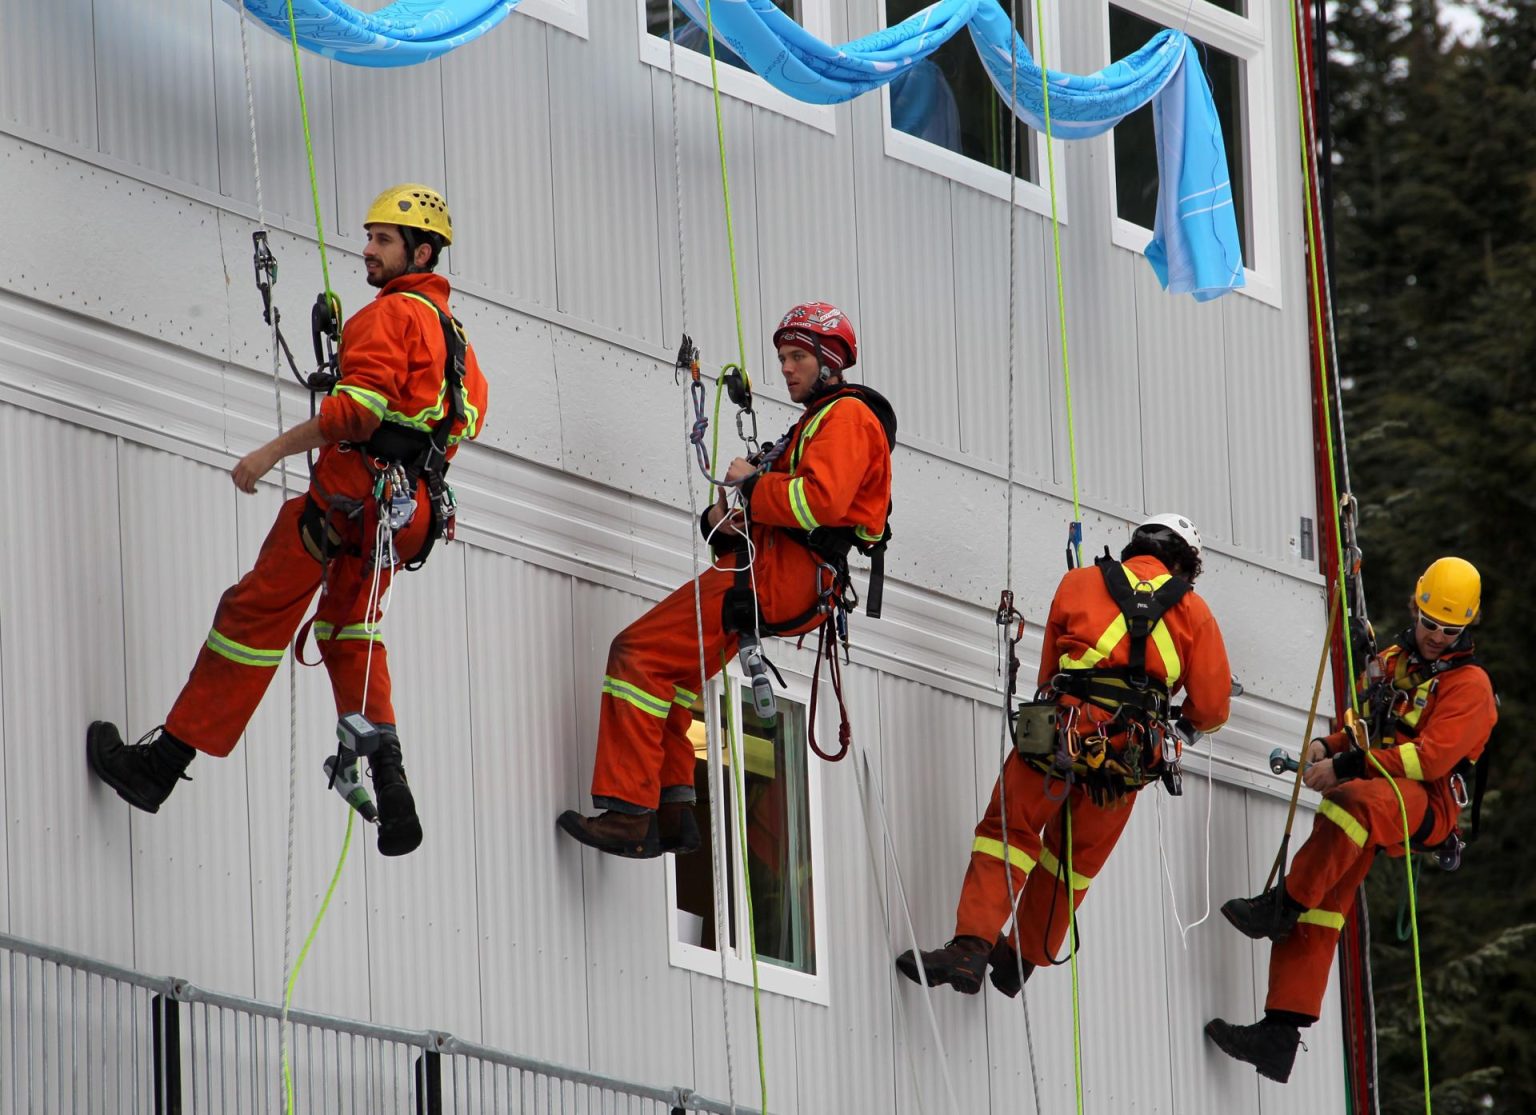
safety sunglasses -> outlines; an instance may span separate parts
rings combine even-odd
[[[1446,637],[1451,638],[1459,637],[1465,629],[1465,625],[1461,626],[1447,626],[1436,622],[1419,613],[1418,621],[1427,632],[1443,632]]]

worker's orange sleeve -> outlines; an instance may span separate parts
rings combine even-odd
[[[1189,651],[1181,653],[1185,665],[1183,709],[1182,714],[1196,729],[1208,732],[1221,727],[1229,718],[1232,683],[1229,659],[1219,627],[1205,602],[1200,598],[1191,596],[1180,602],[1191,606],[1192,631]]]

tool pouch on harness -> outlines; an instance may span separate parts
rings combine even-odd
[[[1045,758],[1051,756],[1058,748],[1061,711],[1056,701],[1037,701],[1021,704],[1014,713],[1013,733],[1015,750],[1023,757]]]

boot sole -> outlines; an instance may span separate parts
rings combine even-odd
[[[1221,1020],[1213,1020],[1204,1027],[1205,1034],[1225,1055],[1238,1062],[1251,1065],[1259,1075],[1280,1084],[1288,1083],[1290,1072],[1289,1068],[1282,1074],[1258,1064],[1247,1057],[1225,1038],[1226,1031],[1217,1025]]]
[[[949,986],[961,994],[976,995],[981,989],[980,977],[973,984],[964,979],[956,980],[953,973],[936,973],[925,966],[924,971],[929,988]],[[898,970],[904,977],[919,985],[923,982],[918,973],[918,961],[910,951],[898,957],[895,963]]]
[[[113,790],[123,801],[140,810],[152,814],[157,813],[161,802],[148,800],[135,793],[116,777],[104,764],[103,750],[114,743],[119,747],[124,746],[120,738],[100,738],[103,728],[112,728],[113,736],[117,735],[115,727],[107,722],[94,722],[88,727],[86,739],[87,764],[98,779]]]
[[[631,859],[648,859],[661,857],[664,850],[658,837],[650,836],[640,842],[605,842],[592,837],[580,823],[584,816],[571,809],[561,814],[557,820],[557,826],[568,835],[583,845],[614,856]]]

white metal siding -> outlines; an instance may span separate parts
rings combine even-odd
[[[0,0],[0,112],[8,122],[50,135],[67,147],[95,150],[97,142],[94,41],[92,34],[92,0],[61,0],[42,6],[27,0]]]

